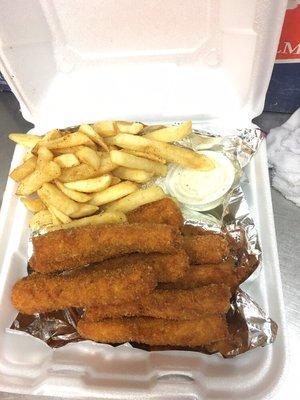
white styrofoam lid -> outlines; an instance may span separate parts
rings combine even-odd
[[[190,118],[196,121],[213,118],[223,118],[248,121],[261,112],[271,73],[287,0],[144,0],[88,0],[27,0],[2,0],[0,10],[0,67],[20,102],[25,117],[37,125],[47,127],[72,125],[78,122],[109,118],[165,121]]]

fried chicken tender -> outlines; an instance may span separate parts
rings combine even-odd
[[[143,264],[136,263],[133,265],[124,265],[123,268],[110,270],[100,269],[95,266],[78,269],[63,275],[55,274],[51,275],[39,274],[35,273],[20,280],[15,284],[12,290],[12,302],[15,308],[25,314],[31,314],[41,312],[47,312],[62,309],[69,307],[81,307],[92,306],[100,304],[117,304],[136,300],[143,295],[148,295],[155,287],[157,283],[155,272],[150,266]]]
[[[158,223],[172,225],[180,228],[183,224],[183,219],[181,211],[175,202],[170,198],[166,198],[168,197],[162,199],[142,206],[130,212],[126,215],[129,223],[145,222]]]
[[[218,340],[226,338],[228,334],[227,325],[224,316],[214,315],[195,320],[187,320],[181,321],[139,317],[114,319],[107,319],[96,322],[90,322],[83,319],[79,320],[77,327],[78,333],[84,338],[104,343],[116,343],[133,342],[142,343],[150,345],[194,347],[205,345]]]
[[[32,240],[34,252],[30,260],[30,266],[36,271],[44,273],[70,269],[82,266],[90,263],[99,262],[106,259],[124,254],[137,252],[146,253],[151,253],[155,252],[164,253],[175,253],[182,244],[182,238],[178,230],[174,227],[169,225],[157,224],[136,223],[130,224],[92,225],[88,226],[54,231],[42,236],[33,237]]]
[[[208,231],[203,228],[199,226],[189,225],[191,224],[184,224],[180,229],[183,236],[194,236],[211,234],[213,233],[210,231]]]
[[[188,236],[184,237],[184,244],[183,246],[189,257],[191,264],[217,264],[221,262],[228,257],[230,249],[229,248],[228,243],[224,237],[220,235],[209,234],[207,235]]]
[[[181,250],[177,252],[172,254],[163,254],[159,253],[145,254],[140,254],[136,253],[113,258],[107,260],[103,262],[98,264],[99,267],[110,268],[121,267],[126,264],[145,263],[150,266],[155,270],[157,277],[158,282],[175,282],[185,274],[189,268],[189,264],[188,257],[184,250]]]
[[[219,285],[211,285],[189,290],[156,290],[148,295],[142,297],[137,301],[115,305],[98,306],[86,309],[85,316],[85,320],[90,321],[97,321],[106,318],[135,317],[143,317],[141,316],[179,320],[185,320],[198,319],[207,315],[220,314],[226,313],[230,306],[230,298],[231,296],[229,288],[225,285],[221,284]]]
[[[160,284],[159,287],[165,289],[189,289],[203,286],[211,284],[217,284],[221,282],[226,285],[230,288],[233,293],[238,285],[238,281],[234,269],[234,263],[232,259],[230,259],[220,264],[196,265],[192,265],[188,270],[183,277],[172,283],[168,283]]]

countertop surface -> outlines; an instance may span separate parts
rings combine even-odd
[[[297,376],[299,380],[300,338],[300,240],[300,209],[292,203],[288,201],[276,190],[272,189],[272,197],[279,255],[284,296],[289,346],[290,350],[289,355],[289,367],[287,375],[277,394],[276,399],[284,399],[295,400],[300,398],[299,385],[297,380]],[[19,111],[19,106],[12,93],[0,93],[0,158],[1,162],[0,175],[0,203],[1,203],[14,146],[8,139],[7,134],[10,132],[25,132],[29,129],[31,125],[24,121]],[[267,132],[273,127],[277,126],[284,122],[289,116],[285,114],[276,114],[266,113],[255,119],[255,123]],[[29,400],[34,400],[35,396],[28,396],[11,394],[0,392],[0,400],[16,399]],[[57,398],[49,397],[49,399],[59,399]]]

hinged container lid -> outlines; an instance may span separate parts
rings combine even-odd
[[[0,68],[20,102],[24,117],[38,126],[48,127],[73,125],[80,122],[114,118],[154,121],[173,121],[190,118],[195,121],[213,119],[245,124],[262,111],[265,96],[271,73],[287,0],[151,0],[147,1],[133,0],[114,1],[110,0],[41,0],[17,1],[2,0],[0,11]]]

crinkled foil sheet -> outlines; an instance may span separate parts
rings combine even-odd
[[[223,232],[231,244],[232,254],[236,262],[237,274],[247,279],[258,269],[261,253],[257,231],[252,218],[240,183],[246,180],[243,170],[255,153],[265,135],[258,129],[246,129],[244,130],[237,130],[228,136],[220,136],[215,134],[213,130],[197,131],[177,144],[196,150],[211,150],[222,151],[234,164],[236,171],[236,178],[231,189],[224,198],[223,203],[216,208],[205,212],[199,212],[182,207],[185,223],[200,227],[208,231]],[[203,348],[191,349],[187,348],[182,350],[191,350],[210,354],[219,352],[225,357],[232,357],[254,348],[274,342],[277,332],[277,325],[264,312],[245,292],[238,288],[231,300],[231,306],[227,315],[227,319],[230,336],[229,340],[217,342]],[[83,311],[79,309],[68,309],[60,311],[28,316],[19,313],[10,328],[23,331],[45,342],[52,348],[60,347],[69,343],[83,340],[76,331],[77,322],[81,317]],[[143,346],[133,343],[133,346],[150,351],[165,349],[170,350],[170,347],[155,347]],[[160,178],[154,182],[164,187],[164,180]]]

